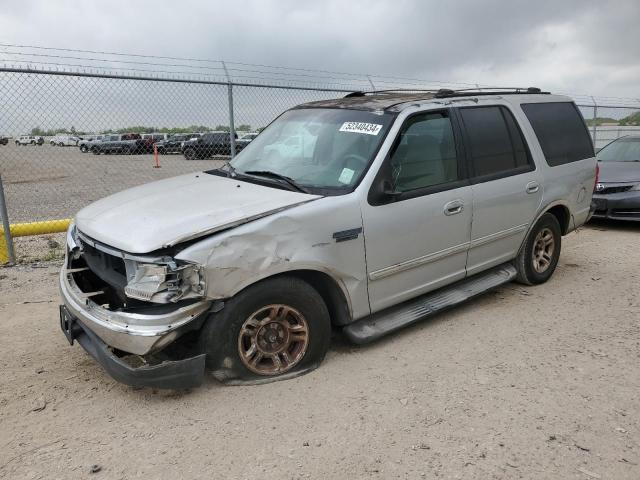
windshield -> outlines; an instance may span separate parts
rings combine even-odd
[[[640,137],[630,137],[628,138],[623,138],[610,143],[597,153],[596,157],[598,161],[627,162],[640,161]]]
[[[391,114],[341,109],[327,109],[306,108],[287,111],[272,123],[242,150],[230,163],[237,173],[270,172],[287,177],[299,185],[311,190],[315,189],[343,191],[354,187],[373,159],[395,116]]]

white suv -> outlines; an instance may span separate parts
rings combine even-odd
[[[22,135],[15,140],[15,144],[18,145],[42,145],[43,142],[42,137],[29,135]]]
[[[71,343],[76,340],[117,379],[128,384],[175,388],[200,384],[207,366],[215,378],[229,383],[266,381],[301,374],[319,365],[329,347],[332,328],[341,330],[355,343],[369,342],[513,279],[532,286],[549,280],[560,256],[561,238],[588,220],[596,174],[593,146],[581,113],[569,98],[532,90],[351,94],[344,98],[301,105],[282,114],[225,167],[176,177],[137,187],[96,202],[79,212],[67,234],[67,255],[60,277],[63,304],[60,310],[61,327]],[[313,147],[285,150],[272,146],[302,143]],[[143,357],[143,366],[128,363],[131,356]]]

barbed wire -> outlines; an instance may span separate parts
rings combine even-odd
[[[258,85],[264,83],[283,85],[332,87],[339,89],[368,90],[378,90],[398,88],[429,88],[456,87],[496,88],[487,84],[446,80],[429,80],[420,78],[383,74],[370,74],[265,64],[229,61],[217,59],[131,53],[10,43],[0,43],[0,52],[12,58],[0,58],[0,62],[14,62],[37,69],[43,66],[52,66],[58,68],[76,69],[94,71],[107,71],[124,74],[131,72],[153,75],[177,75],[183,78],[197,78],[245,82]],[[615,96],[596,96],[566,92],[557,92],[571,97],[581,104],[620,106],[640,106],[640,99],[636,98]],[[42,59],[56,59],[64,61],[46,61]],[[46,52],[50,53],[36,53],[32,50]]]

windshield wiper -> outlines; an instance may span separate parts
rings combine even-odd
[[[244,174],[258,176],[268,177],[284,181],[286,183],[290,186],[297,191],[304,193],[310,193],[309,190],[297,183],[296,181],[289,177],[272,171],[264,170],[250,170],[241,173]]]
[[[224,171],[227,175],[227,177],[235,177],[236,175],[236,171],[235,166],[234,168],[229,162],[224,165],[217,170]],[[224,167],[228,167],[228,170],[224,170]]]

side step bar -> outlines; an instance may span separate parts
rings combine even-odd
[[[473,276],[446,287],[381,311],[359,320],[345,327],[343,331],[350,340],[357,344],[369,343],[383,336],[424,319],[444,310],[513,280],[517,273],[515,268],[511,263],[507,263]]]

